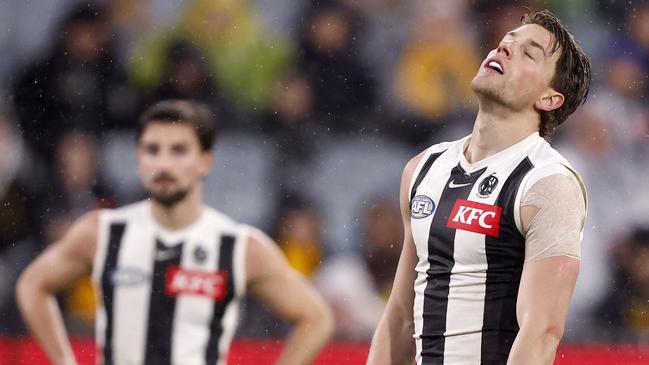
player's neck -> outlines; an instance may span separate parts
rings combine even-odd
[[[151,212],[156,222],[161,226],[169,230],[176,230],[181,229],[190,225],[197,221],[200,218],[203,208],[201,189],[197,187],[190,192],[188,194],[184,199],[171,207],[165,206],[151,199]]]
[[[538,130],[538,114],[534,112],[528,112],[514,113],[509,110],[499,109],[485,110],[481,107],[476,118],[469,144],[465,151],[465,156],[468,162],[475,163],[501,151],[523,140]]]

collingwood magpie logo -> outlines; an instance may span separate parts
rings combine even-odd
[[[194,257],[194,259],[197,263],[201,264],[205,262],[207,258],[207,252],[200,245],[195,248],[193,253]]]
[[[498,178],[493,174],[483,179],[479,186],[478,193],[479,197],[487,197],[494,191],[498,184]]]
[[[411,214],[412,218],[419,219],[424,218],[430,216],[434,212],[435,208],[435,203],[428,197],[424,195],[417,195],[412,199],[411,204]]]

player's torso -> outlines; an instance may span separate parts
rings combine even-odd
[[[245,286],[244,269],[245,229],[207,207],[199,220],[187,228],[177,231],[166,231],[153,220],[148,203],[139,203],[116,210],[101,212],[97,249],[94,265],[93,278],[101,298],[97,314],[96,333],[100,356],[106,364],[208,364],[221,363],[234,331],[238,309],[238,303]]]
[[[520,185],[537,164],[564,161],[545,141],[535,134],[507,149],[475,164],[469,164],[463,156],[464,145],[467,139],[433,146],[425,153],[414,174],[410,185],[411,199],[411,228],[418,258],[416,269],[414,316],[418,364],[504,364],[518,329],[516,318],[516,300],[525,254],[524,238],[519,229],[517,202]]]

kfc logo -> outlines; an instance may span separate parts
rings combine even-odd
[[[221,271],[217,272],[210,272],[186,270],[174,265],[168,268],[166,274],[165,293],[169,296],[177,296],[181,294],[203,296],[209,297],[216,301],[222,301],[227,292],[227,273]]]
[[[501,216],[502,208],[498,206],[490,205],[466,200],[458,199],[455,204],[447,222],[448,227],[487,235],[495,237],[499,237],[499,225]]]

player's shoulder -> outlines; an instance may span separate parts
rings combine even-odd
[[[211,226],[218,226],[219,231],[226,234],[231,234],[237,237],[237,241],[244,243],[246,247],[245,251],[247,256],[252,252],[258,257],[260,252],[262,257],[267,254],[269,250],[273,251],[278,249],[277,245],[273,239],[260,228],[245,223],[239,222],[216,209],[207,207],[205,214],[208,216],[206,222]]]
[[[569,169],[573,169],[569,161],[556,149],[546,140],[540,137],[539,137],[536,143],[534,143],[531,149],[528,153],[528,157],[535,169],[549,168],[547,166],[556,166],[558,165],[563,166]]]
[[[404,181],[409,181],[416,172],[421,170],[424,164],[434,156],[439,156],[450,150],[461,150],[461,147],[471,135],[469,135],[457,140],[440,142],[432,145],[419,152],[408,161],[404,169],[403,175]]]
[[[533,186],[539,182],[544,181],[551,184],[564,187],[563,191],[569,191],[573,192],[577,189],[581,192],[587,202],[587,197],[586,188],[582,178],[578,171],[574,169],[568,160],[546,140],[540,139],[543,140],[535,144],[533,149],[528,155],[533,167],[528,173],[523,182],[521,192],[524,194]]]
[[[74,221],[71,227],[67,230],[64,236],[59,240],[59,244],[55,247],[61,247],[62,250],[69,250],[74,251],[82,257],[86,258],[90,261],[94,255],[99,230],[100,210],[92,210],[85,213]]]
[[[246,242],[245,255],[246,278],[247,283],[254,283],[259,279],[267,276],[274,272],[284,271],[290,267],[280,248],[276,242],[260,229],[254,227],[248,226],[248,230],[245,241]]]
[[[97,209],[96,210],[92,210],[85,213],[78,218],[77,219],[74,224],[68,232],[74,236],[89,237],[95,237],[99,225],[101,210]]]
[[[212,207],[206,206],[204,208],[205,220],[206,224],[210,227],[217,229],[224,234],[231,234],[236,236],[243,235],[248,236],[253,227],[238,221],[224,213]]]
[[[539,141],[535,143],[532,150],[527,154],[533,167],[528,174],[527,183],[532,183],[546,177],[554,175],[563,175],[574,179],[576,183],[583,185],[582,179],[579,173],[564,156],[547,141],[539,136]]]
[[[147,214],[148,212],[147,208],[149,205],[148,199],[140,201],[115,208],[111,208],[101,209],[97,210],[97,214],[100,221],[123,221],[125,222],[139,217]]]
[[[207,219],[211,224],[215,224],[223,227],[227,227],[242,226],[243,224],[237,221],[231,217],[213,207],[205,206],[204,209],[204,213]]]

